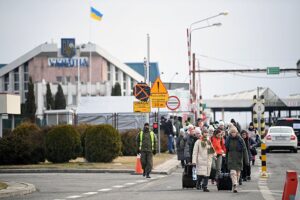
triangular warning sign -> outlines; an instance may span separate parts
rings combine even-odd
[[[168,92],[165,86],[159,77],[158,77],[153,84],[151,88],[151,94],[167,94]]]

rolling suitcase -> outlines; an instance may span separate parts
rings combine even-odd
[[[218,177],[217,185],[217,189],[220,190],[232,190],[232,181],[230,175],[230,173],[221,173]]]
[[[195,188],[196,186],[196,180],[193,180],[193,167],[197,167],[196,166],[191,164],[187,164],[186,166],[185,164],[184,170],[182,176],[182,188]]]

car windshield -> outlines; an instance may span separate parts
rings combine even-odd
[[[281,128],[277,127],[279,128],[275,127],[277,128],[270,128],[270,133],[292,133],[292,130],[289,128]]]

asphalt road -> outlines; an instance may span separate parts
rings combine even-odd
[[[289,169],[297,170],[300,174],[300,154],[295,154],[287,152],[275,152],[267,155],[268,170],[271,176],[267,179],[261,179],[259,176],[259,161],[252,169],[252,180],[242,185],[238,194],[226,191],[218,191],[215,185],[209,184],[210,193],[206,193],[192,189],[181,189],[181,180],[182,168],[167,176],[153,175],[151,180],[142,177],[138,175],[122,174],[31,174],[0,174],[0,179],[10,181],[26,182],[34,184],[38,191],[22,197],[6,198],[19,200],[24,199],[42,200],[77,199],[86,199],[90,200],[103,199],[116,200],[120,199],[141,200],[160,200],[170,199],[174,200],[191,199],[189,200],[197,199],[232,200],[236,199],[251,200],[276,200],[281,198],[285,177],[285,171]]]

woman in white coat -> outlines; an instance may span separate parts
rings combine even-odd
[[[205,192],[210,192],[207,188],[209,176],[211,171],[212,160],[215,152],[211,143],[208,137],[208,131],[204,130],[201,137],[196,141],[193,151],[192,162],[194,164],[196,164],[197,174],[197,182],[196,186],[198,190],[204,189],[202,190]]]

